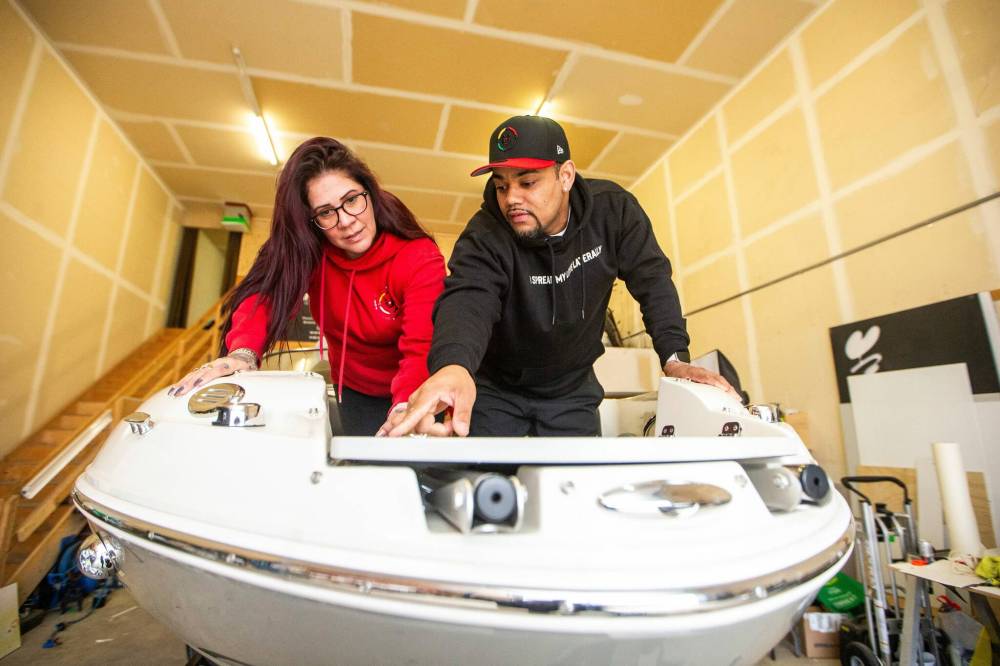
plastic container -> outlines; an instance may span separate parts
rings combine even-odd
[[[817,595],[817,600],[827,611],[841,613],[849,612],[863,604],[865,599],[863,586],[860,582],[841,572],[836,575],[820,589]]]

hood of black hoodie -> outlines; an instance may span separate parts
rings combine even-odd
[[[570,192],[570,208],[572,212],[566,231],[561,237],[551,237],[525,238],[516,234],[500,208],[497,201],[495,184],[492,179],[488,179],[484,189],[483,198],[484,202],[483,209],[499,222],[506,230],[521,246],[528,248],[545,248],[550,242],[557,246],[570,244],[588,221],[593,209],[593,197],[585,179],[577,174]]]

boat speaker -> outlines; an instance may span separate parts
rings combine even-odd
[[[766,506],[773,511],[792,511],[802,503],[821,504],[830,496],[830,485],[826,473],[816,464],[800,465],[744,465],[745,471]]]
[[[449,523],[463,533],[478,532],[484,533],[517,531],[521,524],[526,496],[526,490],[516,476],[508,476],[498,473],[469,470],[454,470],[425,469],[416,471],[425,507],[441,516]]]

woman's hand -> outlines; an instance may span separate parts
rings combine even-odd
[[[189,391],[200,386],[213,379],[239,372],[257,369],[253,359],[241,354],[237,354],[219,358],[192,371],[171,387],[168,391],[168,395],[176,397],[183,395]]]

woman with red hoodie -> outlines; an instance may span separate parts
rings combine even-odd
[[[282,340],[306,292],[320,331],[320,351],[328,355],[346,434],[375,435],[390,410],[400,405],[428,377],[426,358],[432,338],[431,308],[443,287],[445,269],[441,251],[398,197],[381,188],[374,174],[360,158],[334,139],[318,137],[299,145],[279,175],[270,238],[263,244],[247,276],[224,303],[223,356],[190,373],[168,391],[176,397],[215,378],[236,372],[256,369],[260,357]]]

